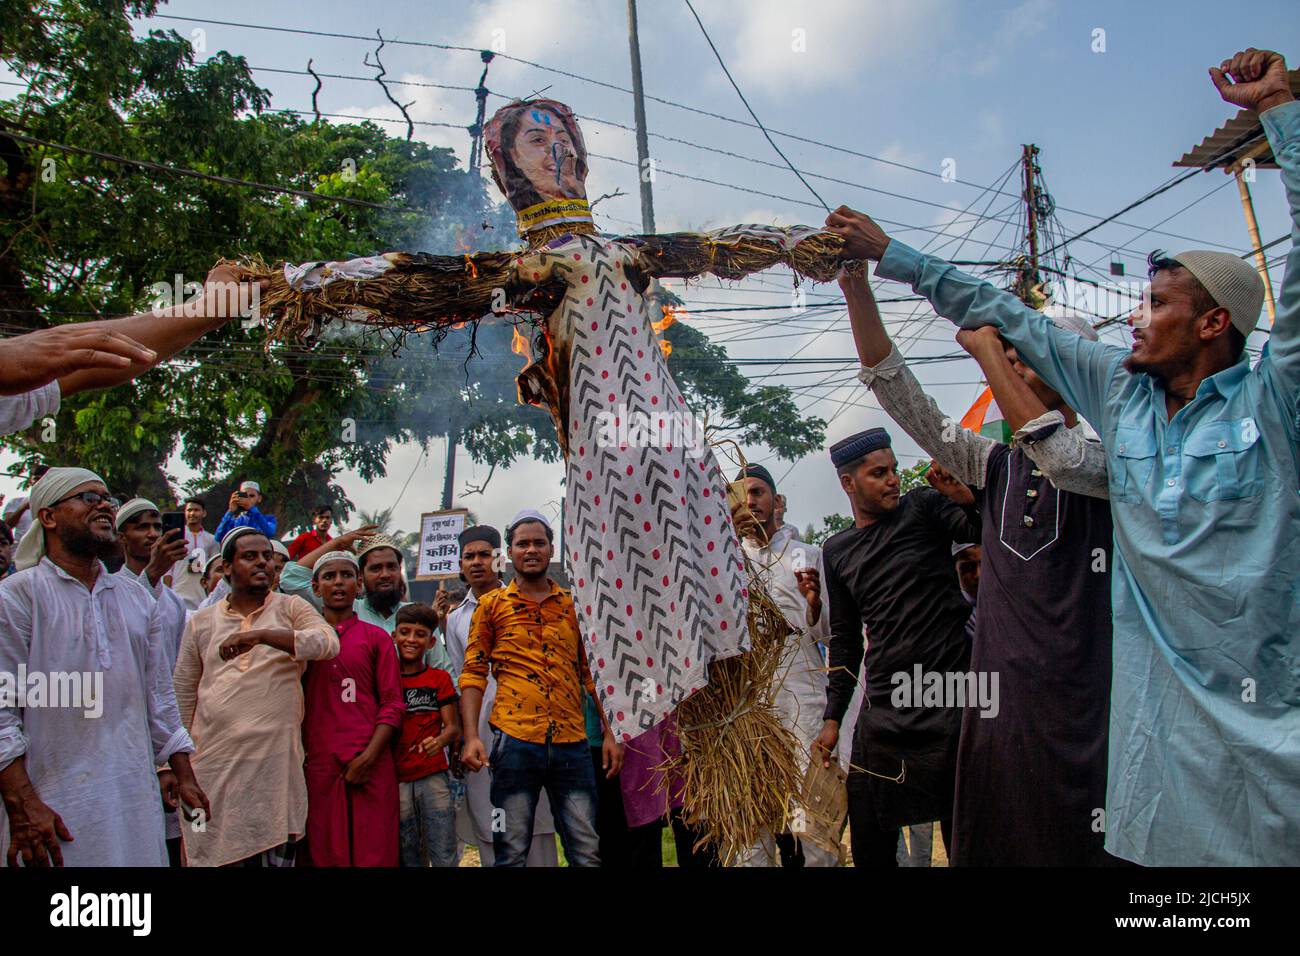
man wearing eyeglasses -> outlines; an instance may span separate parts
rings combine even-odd
[[[118,504],[97,474],[80,468],[52,468],[31,490],[32,528],[19,545],[14,559],[18,572],[0,583],[0,673],[15,678],[10,688],[0,688],[0,839],[9,866],[166,866],[162,805],[201,808],[210,820],[210,805],[189,765],[194,746],[180,720],[165,652],[159,608],[143,584],[109,574],[102,561],[116,549],[114,519]],[[172,769],[159,775],[154,770],[166,762]]]

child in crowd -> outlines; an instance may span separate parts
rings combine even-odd
[[[461,736],[457,692],[447,671],[426,665],[424,656],[435,639],[438,618],[433,608],[423,604],[411,604],[398,609],[394,636],[400,660],[401,680],[406,702],[406,714],[396,748],[400,803],[399,828],[402,866],[452,867],[457,865],[454,804],[445,747]]]

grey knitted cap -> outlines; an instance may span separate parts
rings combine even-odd
[[[1256,269],[1238,256],[1228,253],[1203,250],[1189,250],[1171,257],[1194,275],[1218,305],[1228,310],[1232,324],[1245,336],[1249,336],[1256,326],[1264,300],[1264,285]]]

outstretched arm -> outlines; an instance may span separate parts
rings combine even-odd
[[[240,283],[254,282],[263,290],[267,284],[254,278],[247,270],[229,263],[223,263],[213,268],[207,276],[202,294],[196,301],[153,312],[147,312],[124,318],[73,326],[84,329],[91,326],[138,344],[153,355],[151,359],[142,354],[129,354],[130,364],[113,367],[89,367],[60,376],[58,380],[63,395],[89,390],[109,388],[129,381],[178,352],[205,334],[218,328],[239,314],[240,306],[251,301],[251,286],[245,285],[241,294]]]
[[[33,391],[76,372],[123,372],[135,366],[148,367],[156,360],[156,353],[138,341],[112,327],[117,319],[104,322],[91,322],[60,325],[16,336],[0,341],[0,395],[17,395]]]
[[[1300,108],[1291,92],[1285,62],[1280,54],[1250,48],[1210,70],[1211,77],[1224,101],[1258,112],[1279,168],[1288,199],[1292,222],[1291,245],[1266,355],[1256,369],[1271,384],[1273,394],[1293,435],[1297,433],[1295,419],[1296,397],[1300,389]]]
[[[1012,294],[962,272],[941,259],[924,254],[886,235],[870,217],[841,205],[827,220],[828,227],[845,238],[845,252],[848,256],[879,260],[875,275],[904,282],[928,299],[937,313],[966,329],[992,324],[1016,348],[1022,360],[1066,399],[1067,403],[1100,429],[1100,419],[1113,381],[1127,352],[1123,348],[1090,341],[1055,327],[1043,314],[1024,304]]]
[[[190,304],[118,319],[66,324],[0,340],[0,436],[23,430],[36,420],[57,412],[61,397],[87,390],[110,388],[132,380],[208,332],[218,328],[237,312],[238,297],[223,294],[246,277],[242,269],[222,264],[210,271],[203,295]]]
[[[926,394],[887,334],[866,278],[845,273],[839,280],[845,296],[856,347],[862,364],[859,378],[879,399],[882,407],[926,452],[961,481],[975,487],[983,487],[989,454],[996,442],[960,426],[958,422],[944,415],[932,398]]]
[[[1012,431],[1018,431],[1029,421],[1047,413],[1048,409],[1028,385],[1015,371],[1005,352],[1005,347],[995,328],[990,325],[971,330],[961,329],[957,334],[957,342],[979,363],[999,408]]]

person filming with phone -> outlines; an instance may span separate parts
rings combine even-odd
[[[230,497],[228,512],[222,518],[215,533],[216,541],[221,542],[229,531],[237,527],[251,527],[271,538],[276,538],[277,524],[276,518],[272,515],[263,514],[258,508],[264,500],[259,484],[253,481],[244,481]]]

